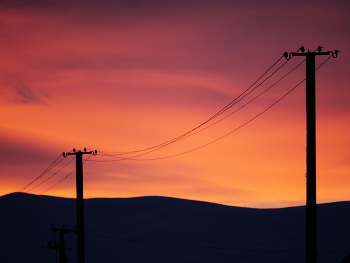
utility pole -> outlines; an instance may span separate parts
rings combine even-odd
[[[59,229],[51,226],[51,230],[55,233],[59,231],[60,235],[59,238],[59,242],[57,246],[57,242],[56,242],[52,245],[51,241],[50,243],[49,241],[48,248],[55,249],[59,251],[58,256],[58,263],[66,263],[67,261],[66,255],[65,252],[66,251],[64,239],[64,234],[70,232],[68,231],[73,231],[75,230],[70,230],[66,228],[63,226]]]
[[[321,52],[323,47],[319,46],[316,52],[311,52],[308,50],[305,54],[305,47],[300,48],[301,53],[294,52],[289,54],[287,52],[283,55],[288,59],[295,56],[306,56],[306,263],[317,263],[317,222],[316,213],[317,215],[316,207],[317,203],[316,196],[316,119],[315,76],[315,57],[318,55],[332,55],[335,59],[338,54],[338,50],[333,51]]]
[[[83,163],[82,158],[83,154],[91,154],[96,155],[98,151],[91,151],[87,152],[85,147],[84,152],[80,150],[76,151],[74,148],[72,152],[67,153],[63,152],[62,156],[66,157],[69,155],[76,155],[76,185],[77,215],[77,230],[76,228],[77,234],[77,263],[85,263],[85,243],[84,234],[85,236],[84,229],[84,208],[83,185]]]

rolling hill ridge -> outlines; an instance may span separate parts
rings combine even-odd
[[[166,197],[149,196],[132,198],[101,198],[85,200],[85,231],[86,263],[98,262],[102,263],[117,262],[153,262],[185,263],[198,262],[305,262],[305,206],[274,209],[259,209],[236,207],[204,202]],[[0,220],[1,245],[0,262],[20,263],[25,262],[55,262],[56,251],[47,248],[48,242],[58,242],[58,233],[51,232],[51,225],[57,228],[63,227],[73,230],[76,223],[76,203],[74,199],[19,193],[14,193],[0,197],[1,222]],[[318,205],[318,251],[320,259],[326,262],[340,262],[350,251],[350,202],[338,202]],[[65,252],[70,262],[76,262],[76,234],[71,231],[64,235],[65,247],[73,250]]]

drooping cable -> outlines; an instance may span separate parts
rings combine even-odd
[[[271,105],[248,121],[243,124],[232,131],[210,142],[203,145],[181,153],[163,157],[155,158],[142,159],[137,157],[147,154],[154,151],[158,149],[151,150],[145,153],[130,157],[120,157],[116,155],[103,151],[99,151],[100,155],[115,158],[115,160],[93,160],[96,162],[113,162],[127,160],[137,160],[144,161],[165,159],[174,157],[189,153],[202,148],[220,140],[226,137],[236,131],[242,128],[263,114],[267,111],[274,106],[288,95],[302,83],[306,80],[305,78],[280,98]],[[302,64],[306,61],[304,60],[286,74],[266,90],[242,106],[240,108],[244,107],[251,102],[271,88],[292,72]],[[316,71],[327,62],[332,56],[330,56],[315,69]],[[229,115],[233,114],[234,113],[229,114]],[[227,117],[227,116],[222,119]]]
[[[234,111],[217,121],[213,123],[208,126],[204,127],[198,131],[193,133],[188,132],[186,135],[181,138],[177,139],[176,141],[179,141],[196,134],[218,123],[235,113],[242,109],[255,100],[265,93],[289,75],[306,61],[304,60],[301,62],[291,70],[279,79],[273,84],[256,96],[244,104]],[[122,157],[118,156],[121,154],[113,154],[106,152],[99,152],[103,155],[108,156],[115,158],[119,160],[126,160],[133,159],[137,157],[145,155],[160,149],[170,144],[170,143],[174,143],[175,141],[169,143],[168,143],[161,146],[157,148],[152,149],[146,152],[130,157]],[[246,96],[252,92],[251,90],[251,92],[246,94],[245,96]],[[260,83],[259,85],[254,88],[254,89],[260,85],[263,83]],[[271,74],[269,77],[272,76]],[[191,132],[194,131],[193,129]]]
[[[53,177],[54,176],[56,175],[66,167],[73,161],[74,161],[74,158],[71,159],[71,160],[62,167],[56,172],[54,173],[46,179],[37,185],[27,191],[28,192],[32,191],[33,190],[39,186],[43,184]]]
[[[51,170],[63,160],[63,156],[60,154],[41,174],[29,183],[16,191],[14,192],[21,192],[28,188],[31,185],[38,180],[43,176],[49,172]]]
[[[39,194],[39,195],[43,195],[42,194],[47,192],[59,184],[66,179],[77,170],[75,169],[72,171],[56,183],[44,191]],[[88,158],[83,161],[84,164],[86,162],[93,156],[95,155],[90,155]],[[75,157],[71,160],[75,160],[76,159]]]
[[[205,147],[214,143],[228,136],[242,128],[256,119],[266,112],[271,108],[274,106],[288,95],[302,83],[306,80],[304,79],[295,86],[285,94],[279,99],[269,106],[264,110],[249,120],[233,130],[218,138],[212,141],[200,146],[187,151],[176,154],[163,157],[153,158],[143,159],[139,159],[141,158],[135,159],[141,155],[139,155],[131,157],[120,158],[116,157],[118,159],[114,160],[109,160],[105,161],[93,160],[96,162],[111,162],[129,160],[148,161],[153,160],[157,160],[166,159],[178,156],[192,152]],[[102,151],[99,151],[100,155],[108,156],[111,157],[115,157]]]
[[[294,90],[302,83],[306,80],[304,79],[295,86],[276,101],[261,112],[252,118],[235,129],[224,135],[212,141],[200,146],[184,152],[168,156],[156,158],[147,159],[143,159],[125,158],[125,160],[137,160],[144,161],[166,159],[178,156],[192,152],[198,150],[214,143],[226,137],[239,130],[253,121],[262,115],[291,93]]]
[[[106,152],[106,154],[119,155],[135,154],[135,153],[147,151],[155,149],[162,148],[170,144],[179,140],[198,129],[219,116],[229,109],[234,105],[239,102],[245,97],[251,93],[254,90],[261,85],[281,68],[285,65],[287,61],[270,75],[271,76],[266,77],[261,83],[254,88],[253,88],[255,84],[259,82],[279,61],[284,57],[282,56],[259,77],[256,81],[240,94],[228,104],[211,117],[205,121],[189,131],[183,134],[172,139],[157,145],[143,149],[139,150],[124,152]],[[247,92],[252,89],[249,93]]]

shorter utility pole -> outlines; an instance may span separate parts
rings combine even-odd
[[[82,158],[83,154],[90,154],[97,155],[97,150],[93,151],[87,151],[85,147],[83,152],[80,150],[76,151],[74,148],[72,152],[67,153],[63,152],[62,156],[66,157],[70,155],[76,155],[76,185],[77,215],[77,230],[76,228],[77,236],[77,263],[85,263],[85,245],[84,234],[85,236],[84,229],[84,207],[83,184],[83,163]]]
[[[66,255],[65,252],[67,249],[65,248],[64,235],[66,233],[73,231],[75,232],[75,230],[71,230],[68,229],[63,226],[60,228],[55,228],[52,226],[51,225],[51,229],[54,233],[58,232],[60,233],[59,238],[59,242],[53,242],[49,241],[47,247],[48,248],[55,249],[56,251],[56,263],[57,261],[57,249],[58,251],[58,263],[66,263],[67,261]],[[69,251],[71,250],[70,248]]]

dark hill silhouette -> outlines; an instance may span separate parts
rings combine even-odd
[[[257,209],[227,206],[211,203],[165,197],[138,197],[136,198],[102,198],[85,200],[86,263],[133,262],[171,263],[212,262],[305,262],[305,207],[295,207],[276,209]],[[50,229],[51,224],[56,227],[64,226],[72,229],[76,224],[75,199],[31,195],[22,193],[15,193],[0,197],[1,220],[0,225],[0,262],[20,263],[25,262],[55,262],[55,251],[41,248],[50,240],[58,240],[58,233],[53,233]],[[320,255],[319,262],[340,262],[350,251],[350,201],[318,205],[318,250]],[[70,263],[76,262],[76,235],[72,232],[65,234],[66,247],[73,247],[72,251],[66,253]]]

